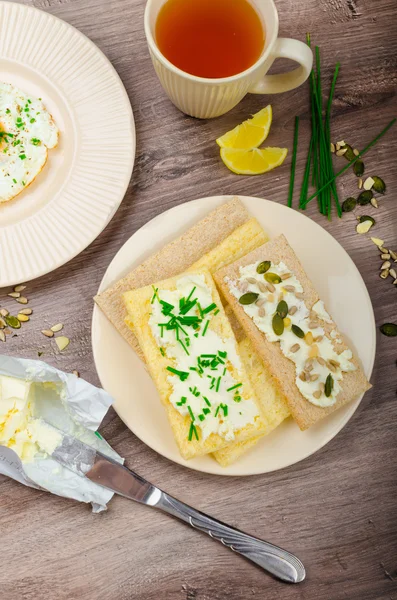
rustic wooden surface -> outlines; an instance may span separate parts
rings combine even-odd
[[[397,436],[397,340],[379,337],[372,392],[367,395],[363,408],[327,447],[302,463],[271,475],[238,479],[209,476],[184,469],[160,457],[137,440],[111,410],[102,433],[135,469],[180,498],[222,519],[298,553],[307,566],[307,582],[298,586],[287,586],[270,579],[258,569],[217,544],[165,516],[121,498],[113,499],[108,512],[95,517],[86,506],[28,489],[0,476],[0,597],[4,600],[246,600],[250,598],[330,600],[397,600],[397,483],[396,460]],[[285,204],[289,178],[289,160],[278,170],[259,178],[236,177],[220,163],[214,138],[265,105],[269,98],[249,96],[227,116],[203,123],[180,114],[164,96],[150,63],[143,32],[144,0],[25,0],[73,24],[93,40],[112,61],[125,83],[136,117],[138,147],[134,174],[124,202],[108,228],[84,253],[56,272],[30,283],[26,292],[36,312],[17,338],[8,341],[1,352],[34,359],[41,350],[46,361],[67,371],[78,369],[86,380],[98,383],[89,342],[92,301],[106,267],[122,244],[148,220],[177,204],[217,193],[256,195]],[[324,76],[329,78],[336,59],[342,63],[334,104],[333,139],[344,139],[359,147],[374,137],[396,113],[397,25],[395,0],[332,0],[278,0],[282,35],[303,38],[308,29],[323,51]],[[387,320],[397,321],[396,288],[378,277],[379,257],[368,237],[355,235],[353,214],[326,223],[313,205],[307,213],[340,240],[360,269],[371,295],[378,325]],[[397,126],[365,159],[370,171],[385,177],[389,190],[378,211],[369,209],[378,221],[374,232],[397,251]],[[268,144],[291,147],[294,114],[301,114],[302,144],[299,151],[297,182],[301,178],[309,130],[308,95],[306,87],[273,98],[274,122]],[[68,350],[60,355],[39,330],[61,321],[72,341]],[[354,179],[349,173],[338,184],[343,198],[356,192]],[[5,290],[0,290],[0,303],[5,304]]]

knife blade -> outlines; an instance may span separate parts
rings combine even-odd
[[[63,436],[62,443],[52,452],[52,457],[62,465],[67,468],[99,485],[111,490],[120,495],[143,504],[156,508],[183,521],[192,527],[203,532],[232,550],[250,560],[279,580],[290,583],[298,583],[304,581],[306,574],[302,562],[293,554],[270,543],[247,534],[201,512],[187,505],[166,493],[123,465],[106,456],[75,438],[57,430]]]

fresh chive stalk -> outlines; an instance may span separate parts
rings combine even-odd
[[[291,170],[289,191],[288,198],[288,206],[292,208],[292,202],[293,198],[295,175],[296,166],[297,150],[298,145],[299,123],[299,118],[297,115],[295,118],[294,134],[293,147],[293,153],[291,163]]]

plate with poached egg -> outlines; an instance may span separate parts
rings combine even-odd
[[[54,270],[80,253],[97,237],[110,221],[123,199],[131,177],[134,162],[136,142],[133,113],[126,91],[116,71],[101,51],[85,36],[62,20],[32,7],[8,2],[0,2],[0,257],[0,288],[31,280]],[[13,40],[23,38],[24,43],[15,44]],[[103,143],[106,138],[106,153]]]

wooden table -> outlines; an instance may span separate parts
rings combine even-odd
[[[330,600],[397,600],[397,479],[396,460],[397,438],[397,340],[379,336],[372,392],[367,394],[361,409],[341,433],[320,452],[297,465],[277,473],[243,479],[208,476],[172,464],[143,445],[111,410],[101,431],[118,452],[141,473],[176,496],[217,517],[298,553],[307,567],[307,582],[296,587],[280,584],[218,544],[163,515],[118,497],[111,501],[109,512],[94,516],[86,506],[32,490],[0,476],[0,599],[5,600],[245,600],[252,598]],[[143,31],[144,0],[25,0],[73,24],[94,41],[111,60],[126,85],[136,117],[138,149],[133,177],[123,204],[109,226],[89,248],[62,269],[29,284],[26,292],[35,315],[19,336],[0,348],[3,353],[36,359],[39,350],[47,362],[66,371],[79,370],[82,377],[97,385],[90,340],[92,300],[107,266],[121,245],[148,220],[177,204],[205,196],[224,193],[260,196],[285,204],[289,179],[289,160],[275,172],[256,178],[238,177],[227,171],[219,159],[215,138],[266,104],[270,99],[250,95],[228,115],[212,121],[197,121],[178,112],[164,95],[151,66]],[[360,148],[373,138],[396,113],[397,24],[394,0],[367,2],[360,0],[278,0],[282,35],[303,38],[308,29],[322,50],[324,76],[329,79],[337,59],[342,65],[334,102],[333,139],[343,139]],[[343,244],[358,266],[371,294],[378,325],[397,319],[396,288],[379,278],[379,255],[367,237],[355,234],[355,218],[352,213],[328,223],[312,204],[307,213]],[[365,161],[369,172],[383,176],[389,189],[378,210],[370,208],[378,223],[373,231],[397,251],[397,126],[371,151]],[[308,91],[306,87],[272,98],[274,118],[269,144],[291,147],[294,115],[301,115],[301,144],[298,159],[297,182],[301,181],[309,133]],[[39,331],[60,321],[72,342],[62,355]],[[338,182],[341,198],[357,193],[355,178],[349,173]],[[1,290],[0,304],[5,305],[5,290]]]

